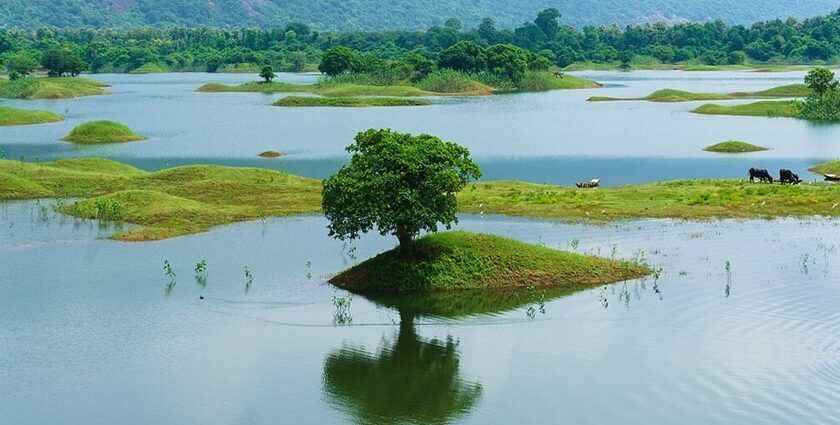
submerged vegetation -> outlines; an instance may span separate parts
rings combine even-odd
[[[17,99],[63,99],[104,94],[108,93],[102,88],[109,85],[98,81],[76,77],[35,77],[27,76],[14,79],[6,79],[0,78],[0,98]]]
[[[743,153],[763,151],[768,150],[768,148],[751,144],[743,141],[726,141],[709,146],[703,149],[704,151],[722,153]]]
[[[133,132],[130,128],[122,124],[111,121],[93,121],[81,124],[77,126],[66,136],[62,140],[80,144],[96,144],[126,142],[145,140],[146,138]]]
[[[375,291],[426,291],[522,288],[527,287],[581,289],[645,276],[651,272],[646,267],[631,263],[611,260],[560,251],[545,247],[528,244],[497,236],[462,232],[445,232],[425,236],[417,240],[411,256],[403,256],[398,248],[381,254],[335,276],[330,282],[349,291],[363,293]]]
[[[20,109],[7,106],[0,106],[0,126],[23,125],[46,123],[62,121],[63,117],[55,113],[49,111]]]
[[[303,96],[286,96],[273,103],[274,106],[293,107],[369,107],[392,106],[418,106],[431,105],[430,101],[401,98],[375,97],[325,97]]]

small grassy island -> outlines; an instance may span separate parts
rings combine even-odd
[[[20,109],[7,106],[0,106],[0,126],[24,125],[45,123],[62,121],[63,117],[55,113],[49,111]]]
[[[286,96],[273,103],[274,106],[291,107],[370,107],[393,106],[420,106],[431,105],[431,102],[424,100],[390,97],[325,97],[303,96]]]
[[[81,124],[77,126],[66,136],[62,140],[80,144],[94,144],[115,143],[137,141],[145,140],[145,137],[135,133],[128,126],[112,121],[93,121]]]
[[[497,236],[464,232],[446,232],[424,236],[416,241],[411,256],[401,256],[398,248],[381,254],[335,276],[330,282],[349,291],[358,293],[386,291],[427,291],[522,288],[527,286],[578,289],[642,277],[652,272],[648,268],[630,263],[571,253],[521,242]]]
[[[641,98],[621,98],[597,96],[590,97],[587,101],[634,101],[667,102],[680,102],[699,101],[720,100],[778,98],[803,98],[813,94],[812,90],[804,84],[791,84],[772,88],[755,92],[737,92],[725,94],[709,93],[698,93],[672,89],[662,89]]]
[[[528,72],[517,87],[506,84],[499,86],[491,86],[476,80],[465,74],[450,72],[436,72],[415,83],[408,81],[381,81],[371,80],[368,76],[358,75],[340,76],[336,78],[323,78],[315,84],[296,84],[281,82],[251,82],[238,85],[228,85],[217,83],[208,83],[195,90],[199,92],[215,93],[224,92],[287,93],[309,93],[332,97],[377,96],[405,97],[444,96],[478,96],[515,91],[545,91],[550,90],[596,88],[601,87],[600,83],[565,74],[560,78],[548,72]]]
[[[14,80],[0,78],[0,98],[17,99],[65,99],[86,96],[108,94],[103,88],[110,86],[105,83],[89,79],[77,77],[22,77]]]
[[[262,152],[257,156],[264,158],[278,158],[282,156],[281,152],[271,150],[267,150],[267,151]]]
[[[703,151],[721,153],[744,153],[764,151],[769,150],[768,148],[741,141],[726,141],[709,146],[703,149]]]
[[[708,115],[752,116],[776,118],[780,117],[789,118],[798,118],[802,102],[796,101],[761,101],[752,103],[728,106],[715,104],[704,104],[690,111],[694,113]]]

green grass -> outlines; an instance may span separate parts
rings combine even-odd
[[[62,140],[80,144],[93,144],[112,143],[136,141],[145,140],[145,137],[135,133],[128,127],[122,124],[111,121],[94,121],[81,124],[77,126],[66,136]]]
[[[466,74],[448,69],[434,71],[415,84],[419,88],[431,92],[439,93],[458,94],[466,94],[487,95],[492,94],[493,88],[477,80]]]
[[[40,110],[28,110],[15,108],[7,106],[0,106],[0,126],[22,125],[46,123],[62,121],[63,117],[53,112]]]
[[[657,218],[691,219],[805,217],[819,215],[840,217],[840,208],[833,207],[840,199],[840,186],[830,184],[780,185],[750,184],[746,177],[742,180],[689,180],[583,190],[572,187],[534,184],[519,182],[499,182],[477,183],[470,185],[458,195],[459,207],[462,212],[563,219],[607,221],[618,219]]]
[[[596,96],[590,97],[587,101],[640,101],[663,102],[681,102],[698,101],[721,100],[779,98],[785,98],[808,97],[812,92],[805,84],[791,84],[754,92],[737,92],[725,94],[709,93],[698,93],[672,89],[663,89],[652,93],[644,97],[632,98],[623,98]]]
[[[507,91],[536,91],[589,88],[601,87],[600,83],[565,74],[562,79],[549,72],[529,72],[518,88],[506,87],[494,87],[490,84],[478,80],[469,75],[449,70],[437,70],[415,84],[382,85],[354,83],[353,81],[362,80],[370,76],[362,75],[323,79],[315,84],[295,84],[280,82],[265,83],[261,82],[251,82],[234,86],[217,83],[208,83],[195,90],[199,92],[247,92],[270,93],[309,93],[335,97],[374,96],[408,97],[427,96],[478,96]]]
[[[39,163],[0,160],[0,200],[51,198],[91,198],[65,208],[65,213],[91,218],[97,218],[96,206],[120,204],[119,220],[144,226],[113,237],[122,240],[153,240],[204,231],[214,226],[265,217],[319,212],[321,204],[321,181],[263,169],[198,165],[167,169],[151,173],[115,161],[92,158]],[[840,216],[840,208],[835,207],[840,197],[840,185],[826,184],[784,185],[752,184],[746,181],[746,171],[744,180],[690,180],[583,190],[572,187],[512,182],[473,183],[458,194],[460,212],[577,220],[605,221],[620,219],[653,218],[693,219]],[[838,162],[820,166],[817,172],[840,171]]]
[[[156,63],[150,62],[143,65],[135,69],[130,72],[132,74],[140,74],[161,73],[165,73],[169,70],[163,65]]]
[[[151,173],[107,159],[75,159],[35,164],[0,159],[0,199],[75,198],[88,198],[62,208],[62,212],[84,218],[105,218],[136,224],[142,227],[114,235],[113,239],[128,241],[156,240],[205,231],[214,226],[272,216],[281,216],[320,211],[320,181],[264,169],[209,166],[190,166],[173,168]]]
[[[101,88],[109,85],[98,81],[77,77],[24,77],[13,81],[0,78],[0,98],[23,99],[62,99],[86,96],[108,94]]]
[[[335,276],[330,282],[352,292],[448,291],[455,290],[502,289],[533,287],[581,289],[645,276],[651,272],[648,268],[634,264],[560,251],[491,235],[462,232],[445,232],[425,236],[417,240],[410,256],[400,256],[398,248],[381,254]]]
[[[282,156],[282,153],[278,151],[268,150],[263,152],[262,152],[257,156],[264,158],[278,158]]]
[[[542,72],[527,72],[523,80],[518,87],[518,91],[525,91],[527,92],[572,89],[581,89],[596,88],[603,87],[600,83],[567,74],[563,74],[562,78],[554,75],[554,72],[544,71]]]
[[[405,97],[422,96],[431,96],[437,94],[409,86],[367,86],[351,84],[295,84],[280,82],[263,83],[258,81],[234,86],[216,83],[209,83],[200,87],[195,91],[202,92],[249,92],[272,93],[308,93],[339,97],[348,96],[401,96]]]
[[[831,174],[840,175],[840,160],[834,161],[826,163],[820,164],[809,169],[809,171],[820,174]]]
[[[358,107],[401,106],[414,106],[431,105],[430,101],[403,98],[385,97],[324,97],[302,96],[288,96],[280,99],[273,103],[274,106],[293,107]]]
[[[743,153],[763,151],[768,150],[768,148],[741,141],[726,141],[709,146],[703,149],[704,151],[722,153]]]
[[[704,104],[690,111],[694,113],[712,115],[752,116],[761,117],[785,117],[794,118],[798,117],[800,101],[760,101],[752,103],[728,106],[713,104]]]

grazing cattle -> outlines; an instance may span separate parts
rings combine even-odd
[[[780,180],[781,184],[798,184],[802,182],[797,174],[793,173],[791,170],[785,169],[780,169]]]
[[[760,182],[766,182],[773,183],[773,179],[769,173],[766,169],[750,168],[749,171],[749,176],[750,182],[754,182],[755,179],[758,178]]]

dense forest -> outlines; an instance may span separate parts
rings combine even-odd
[[[758,0],[742,1],[720,0],[650,0],[620,1],[598,0],[538,0],[524,3],[510,0],[392,0],[385,2],[378,0],[157,0],[2,0],[0,11],[0,26],[26,28],[45,26],[64,27],[130,27],[146,26],[281,27],[290,22],[300,21],[309,23],[317,30],[370,31],[401,29],[425,29],[442,24],[446,17],[456,16],[468,27],[476,26],[483,17],[494,16],[502,28],[512,28],[527,21],[540,10],[552,7],[562,10],[569,16],[568,23],[579,28],[588,25],[634,24],[661,21],[673,23],[719,19],[732,24],[746,24],[760,20],[790,17],[803,18],[829,13],[839,5],[833,0]]]
[[[141,28],[122,31],[107,29],[0,29],[0,58],[9,70],[13,68],[24,74],[38,62],[42,64],[46,53],[52,51],[52,57],[65,55],[74,70],[128,72],[143,67],[155,70],[191,70],[215,72],[221,70],[256,69],[269,64],[275,69],[297,71],[314,68],[326,51],[335,46],[345,46],[368,57],[386,60],[420,57],[437,61],[443,52],[460,42],[468,42],[482,48],[502,44],[514,45],[542,57],[556,66],[564,67],[576,62],[619,63],[623,66],[642,63],[698,63],[710,65],[737,64],[748,62],[775,63],[835,63],[840,52],[840,11],[821,17],[756,22],[750,26],[729,25],[721,21],[668,25],[661,23],[625,26],[588,26],[580,29],[564,24],[558,9],[549,8],[539,13],[535,19],[512,30],[501,29],[492,18],[484,18],[477,27],[466,29],[458,19],[451,18],[443,25],[420,31],[348,32],[319,32],[302,23],[291,23],[282,28],[263,29],[253,28],[220,29],[206,28]]]

